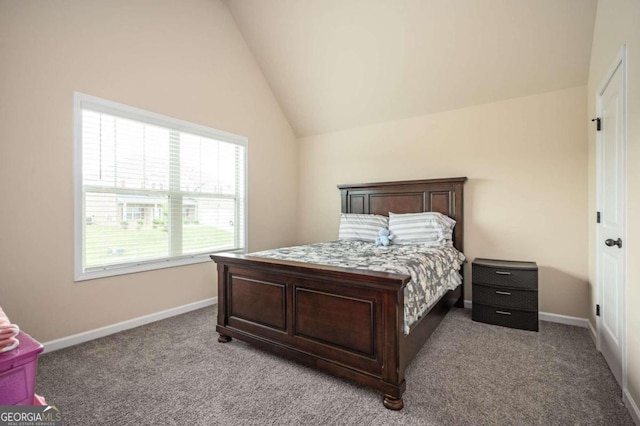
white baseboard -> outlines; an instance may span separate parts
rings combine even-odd
[[[623,393],[623,400],[635,424],[640,426],[640,411],[638,406],[629,393],[627,389]]]
[[[586,328],[591,328],[590,323],[588,319],[557,314],[543,312],[539,312],[539,319],[543,321],[558,323],[575,326]],[[465,300],[464,303],[465,308],[470,309],[472,308],[472,300]],[[592,328],[591,332],[593,333],[592,337],[594,337],[595,333]]]
[[[597,334],[595,329],[592,325],[590,321],[588,321],[589,330],[594,344],[597,348]]]
[[[589,328],[590,326],[588,319],[576,317],[557,314],[543,312],[539,312],[539,320],[569,325],[576,326],[584,328]]]
[[[219,298],[215,297],[169,309],[151,314],[135,318],[114,324],[65,337],[47,342],[43,343],[45,353],[54,351],[106,336],[122,331],[134,328],[164,319],[216,304]]]

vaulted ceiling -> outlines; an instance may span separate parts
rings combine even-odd
[[[369,124],[454,109],[586,84],[597,0],[225,0],[238,26],[297,135],[301,137],[346,129]]]

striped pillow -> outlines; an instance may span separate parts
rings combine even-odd
[[[397,244],[408,243],[424,243],[431,246],[451,245],[455,221],[449,217],[437,212],[432,212],[401,214],[396,214],[389,212],[389,229],[395,236],[393,242]]]
[[[341,215],[339,231],[339,239],[344,240],[362,240],[375,242],[380,228],[388,228],[388,218],[384,216],[369,214],[356,214],[342,213]]]

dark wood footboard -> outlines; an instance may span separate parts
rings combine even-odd
[[[382,391],[392,408],[402,408],[402,394],[405,388],[404,375],[400,370],[404,297],[404,287],[411,278],[407,275],[364,271],[258,258],[249,256],[225,254],[210,256],[218,265],[219,310],[217,330],[221,336],[238,338],[270,351]]]

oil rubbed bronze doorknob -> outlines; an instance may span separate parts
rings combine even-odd
[[[614,246],[618,246],[618,248],[622,248],[622,241],[619,237],[617,240],[609,239],[608,238],[605,242],[606,245],[610,247]]]

